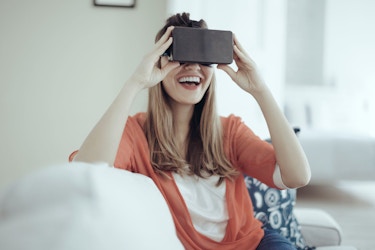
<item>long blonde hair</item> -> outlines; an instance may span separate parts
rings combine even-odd
[[[181,174],[194,174],[201,177],[206,177],[207,175],[217,175],[221,177],[218,184],[222,182],[224,177],[231,178],[238,175],[238,171],[234,169],[226,157],[223,146],[223,138],[222,125],[216,109],[216,102],[215,89],[216,83],[214,75],[211,82],[201,101],[195,105],[193,114],[190,123],[190,129],[188,137],[188,144],[186,156],[180,151],[174,136],[174,124],[172,110],[168,95],[164,89],[161,83],[149,89],[148,109],[145,127],[145,133],[147,138],[151,156],[151,164],[156,172],[163,174],[167,171],[172,171]],[[189,19],[189,14],[183,13],[172,16],[168,19],[165,26],[160,30],[156,37],[156,42],[163,35],[166,29],[170,25],[179,26],[208,28],[206,24],[202,19],[198,22]]]

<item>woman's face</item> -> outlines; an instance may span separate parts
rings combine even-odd
[[[187,63],[181,65],[172,71],[166,76],[162,82],[164,88],[167,93],[172,100],[173,101],[179,104],[187,104],[194,105],[201,101],[209,86],[211,82],[214,70],[212,66],[205,66],[200,64],[194,63]],[[167,57],[161,57],[161,66],[163,67],[168,61]]]

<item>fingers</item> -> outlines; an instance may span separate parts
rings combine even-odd
[[[173,40],[173,39],[171,35],[172,31],[174,28],[174,26],[169,26],[166,31],[163,35],[156,43],[154,47],[154,52],[159,54],[158,55],[158,56],[162,55],[169,47],[172,44]]]
[[[234,44],[234,50],[235,56],[234,58],[236,62],[239,61],[235,59],[241,59],[239,60],[241,61],[248,62],[252,62],[251,58],[247,53],[243,46],[240,43],[237,38],[235,34],[233,34]],[[236,57],[237,55],[237,58]]]
[[[224,71],[225,72],[233,79],[235,78],[236,72],[229,66],[225,64],[219,64],[218,63],[217,68]]]
[[[168,62],[165,66],[161,68],[161,73],[163,77],[163,78],[171,71],[176,68],[180,66],[180,63],[178,62]]]
[[[157,47],[164,43],[168,40],[169,37],[171,37],[172,30],[174,29],[174,26],[169,26],[166,30],[165,32],[157,42],[155,43],[156,47]]]
[[[238,39],[234,33],[233,35],[234,45],[242,51],[245,51],[243,47],[238,40]]]
[[[237,46],[238,45],[234,45],[234,52],[236,56],[235,58],[234,58],[237,64],[238,58],[241,61],[247,61],[248,57],[248,56],[241,51]]]
[[[167,41],[160,46],[156,48],[157,49],[153,52],[156,53],[156,56],[159,57],[170,47],[173,41],[173,38],[171,37],[169,37]]]

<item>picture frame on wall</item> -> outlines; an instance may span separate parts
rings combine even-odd
[[[113,7],[117,7],[134,8],[135,6],[136,0],[93,0],[95,6],[102,6]]]

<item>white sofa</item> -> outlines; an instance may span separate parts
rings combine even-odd
[[[320,184],[331,183],[346,180],[375,180],[375,137],[352,132],[350,133],[337,132],[337,131],[326,132],[319,130],[303,130],[299,136],[300,142],[309,160],[312,174],[311,184]]]
[[[103,165],[92,165],[80,163],[70,163],[43,169],[25,177],[13,183],[0,192],[0,244],[2,250],[19,250],[23,249],[34,250],[56,250],[136,249],[184,249],[177,237],[172,219],[165,201],[152,181],[144,176],[113,168]],[[332,249],[351,250],[356,248],[340,246],[342,234],[339,226],[330,215],[321,210],[311,209],[296,209],[294,212],[302,227],[303,235],[309,245],[319,246],[318,249],[325,250]]]
[[[333,85],[310,85],[290,85],[285,88],[285,97],[284,110],[289,122],[301,128],[301,132],[299,135],[300,141],[308,157],[312,172],[311,184],[324,184],[346,180],[368,180],[373,181],[375,178],[375,148],[374,123],[375,121],[373,113],[374,108],[373,95],[368,90],[359,88],[354,92],[352,88],[346,89],[347,86]]]

